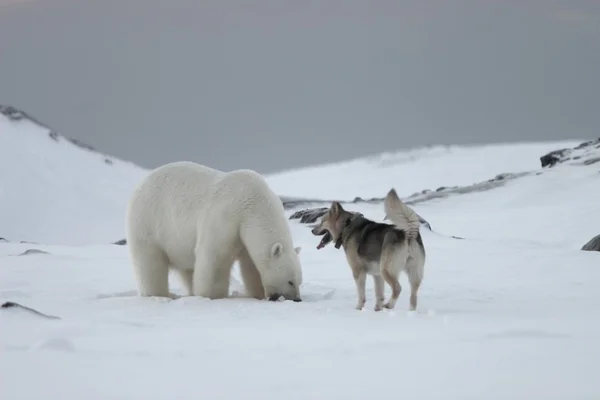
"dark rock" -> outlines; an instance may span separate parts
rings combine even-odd
[[[576,150],[588,147],[594,144],[597,144],[600,140],[600,139],[596,139],[598,140],[592,140],[584,142],[573,148],[576,149]]]
[[[36,254],[51,254],[47,252],[39,249],[27,249],[27,250],[17,256],[22,256]]]
[[[600,251],[600,234],[593,238],[582,247],[581,250],[586,251]]]
[[[9,242],[6,238],[0,237],[0,242],[4,242],[8,243]]]
[[[51,130],[49,127],[42,123],[38,120],[23,111],[11,106],[0,105],[0,113],[12,121],[19,122],[17,121],[27,120],[32,122],[46,129]]]
[[[562,149],[560,150],[556,150],[549,153],[541,157],[540,158],[542,168],[547,167],[551,167],[555,165],[561,161],[564,155],[568,150],[569,149]]]
[[[14,121],[19,121],[24,119],[28,119],[28,115],[23,112],[11,106],[8,106],[0,105],[0,113],[7,117],[9,120]]]
[[[69,141],[75,145],[81,148],[94,152],[98,152],[95,148],[77,139],[72,138],[68,138]]]
[[[55,141],[59,141],[60,135],[53,130],[49,127],[33,117],[29,114],[12,106],[0,105],[0,113],[6,117],[11,121],[17,122],[25,120],[32,122],[41,127],[48,130],[48,136]],[[96,149],[89,145],[79,140],[71,138],[67,138],[70,142],[79,147],[93,152],[100,153]]]
[[[491,181],[501,181],[511,176],[510,175],[509,173],[508,173],[497,174]]]
[[[291,215],[288,219],[300,219],[300,223],[308,223],[306,224],[314,223],[328,211],[329,207],[321,207],[319,208],[300,210]]]
[[[117,241],[112,243],[112,244],[117,245],[126,245],[127,243],[126,239],[122,239]]]
[[[107,158],[105,158],[104,162],[108,165],[113,165],[113,161]]]
[[[590,158],[584,161],[584,165],[590,165],[595,163],[600,162],[600,157],[596,157],[594,158]]]
[[[47,314],[34,309],[15,302],[7,301],[0,306],[1,308],[6,309],[12,308],[24,310],[34,314],[48,319],[58,320],[62,319],[60,317],[52,315]]]
[[[584,142],[572,148],[567,148],[555,150],[544,155],[540,159],[542,168],[550,168],[561,163],[567,163],[575,165],[589,165],[600,161],[600,152],[596,149],[600,149],[600,138]]]

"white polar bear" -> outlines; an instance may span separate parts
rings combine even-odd
[[[247,295],[259,299],[275,300],[282,296],[287,299],[301,301],[300,290],[302,271],[298,255],[301,248],[294,248],[291,233],[281,201],[258,173],[248,170],[224,172],[190,162],[175,162],[156,168],[135,188],[127,209],[127,241],[140,295],[170,297],[168,277],[170,268],[177,271],[188,294],[213,299],[228,297],[231,270],[234,262],[238,260]]]

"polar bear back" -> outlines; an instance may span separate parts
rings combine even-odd
[[[127,225],[128,241],[139,241],[159,245],[167,252],[171,248],[190,248],[196,240],[196,221],[208,204],[207,200],[214,182],[224,173],[192,162],[177,162],[164,165],[155,169],[142,180],[135,189],[128,206],[127,215]]]

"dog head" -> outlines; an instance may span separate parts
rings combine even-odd
[[[338,201],[334,201],[325,215],[321,218],[321,222],[315,227],[311,231],[313,235],[319,236],[323,235],[323,237],[317,248],[318,249],[324,248],[328,244],[333,241],[335,242],[335,248],[338,249],[342,246],[342,233],[345,226],[349,225],[353,217],[362,214],[345,210]]]

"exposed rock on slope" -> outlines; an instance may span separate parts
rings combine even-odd
[[[102,154],[97,149],[77,139],[64,137],[58,134],[58,133],[29,114],[12,106],[0,105],[0,114],[4,115],[9,120],[13,122],[28,121],[37,125],[41,128],[47,130],[48,137],[58,142],[62,137],[78,147],[95,153]],[[107,155],[104,161],[107,165],[113,165],[113,159]]]
[[[589,165],[600,162],[600,138],[584,142],[573,148],[569,149],[568,148],[555,150],[540,157],[541,167],[552,167],[558,164],[567,162],[567,163],[575,165]]]
[[[431,200],[450,196],[491,190],[503,186],[509,181],[526,176],[544,173],[543,171],[529,171],[513,174],[500,174],[489,180],[462,187],[440,187],[434,191],[427,189],[402,199],[407,205],[413,205]],[[563,163],[578,166],[587,166],[600,162],[600,139],[584,142],[572,148],[559,149],[543,155],[540,159],[542,168],[551,167]],[[289,209],[311,204],[316,205],[326,204],[326,206],[305,209],[297,211],[291,215],[289,219],[299,219],[299,223],[313,224],[326,213],[329,205],[333,200],[288,199],[282,198],[285,207]],[[383,202],[383,198],[365,199],[357,198],[352,201],[339,201],[344,204],[361,203],[379,204]],[[600,234],[583,247],[585,251],[589,249],[600,251]],[[431,225],[420,216],[422,224],[431,230]]]
[[[500,174],[490,180],[463,187],[442,187],[438,188],[434,191],[427,189],[402,199],[407,205],[413,205],[435,199],[444,198],[453,195],[472,193],[490,190],[504,185],[509,181],[530,174],[525,172],[517,174]],[[326,213],[327,207],[313,208],[300,210],[291,215],[289,219],[300,219],[300,223],[314,223],[319,218]],[[301,205],[314,204],[321,204],[325,203],[329,205],[334,200],[306,200],[296,199],[287,203],[282,199],[285,208],[294,208]],[[383,202],[383,197],[379,198],[366,199],[356,198],[352,202],[340,201],[343,204],[350,204],[363,203],[378,204]],[[423,218],[420,216],[422,225],[431,230],[431,225]]]
[[[588,251],[600,251],[600,234],[593,238],[582,247],[581,250]]]

